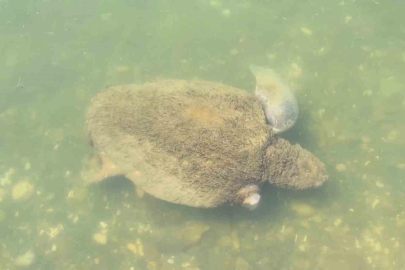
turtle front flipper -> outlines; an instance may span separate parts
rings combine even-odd
[[[263,106],[264,114],[269,125],[271,125],[275,133],[280,133],[285,131],[292,127],[297,120],[299,111],[297,101],[294,94],[290,88],[282,82],[278,75],[272,70],[258,66],[252,65],[249,67],[256,78],[256,87],[255,94]]]

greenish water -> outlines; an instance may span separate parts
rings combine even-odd
[[[321,269],[402,269],[405,264],[405,198],[405,81],[402,75],[405,71],[404,5],[396,1],[304,1],[218,0],[174,1],[156,0],[22,1],[0,0],[0,269],[238,269]],[[327,165],[331,180],[322,187],[314,190],[296,191],[263,186],[261,204],[257,210],[249,211],[237,206],[203,210],[170,204],[136,192],[136,188],[123,178],[86,188],[80,185],[83,161],[91,152],[84,131],[85,123],[84,114],[91,97],[106,86],[152,80],[159,78],[203,79],[221,82],[252,91],[256,82],[249,70],[251,63],[273,68],[295,89],[300,108],[298,124],[281,136],[310,150]]]

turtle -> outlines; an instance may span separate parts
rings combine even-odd
[[[84,179],[86,183],[98,182],[110,177],[122,175],[129,179],[138,188],[155,197],[172,203],[201,208],[212,208],[222,205],[241,205],[254,210],[260,202],[260,187],[267,182],[276,186],[303,189],[321,186],[328,178],[326,167],[317,157],[297,144],[293,145],[277,135],[292,126],[296,119],[298,112],[294,95],[278,81],[272,70],[260,69],[254,66],[250,68],[256,76],[257,84],[255,94],[223,83],[201,80],[164,79],[140,84],[129,84],[107,87],[92,98],[86,114],[86,125],[87,133],[94,150],[95,169],[85,170]],[[277,95],[277,100],[281,105],[279,110],[275,110],[275,103],[268,103],[273,95]],[[283,91],[288,95],[287,99],[283,97]],[[275,94],[278,86],[281,93]],[[286,110],[286,116],[279,111]]]

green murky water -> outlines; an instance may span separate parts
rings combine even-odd
[[[149,1],[145,0],[31,1],[0,0],[0,269],[183,269],[187,270],[208,269],[306,269],[311,270],[404,269],[405,227],[404,195],[405,189],[405,81],[402,75],[405,71],[405,20],[402,12],[404,5],[397,1],[344,0],[340,1],[277,1],[243,0]],[[296,91],[301,113],[297,125],[282,136],[307,148],[328,165],[330,181],[317,190],[296,191],[264,186],[260,207],[253,212],[237,207],[222,207],[211,210],[194,209],[164,202],[138,192],[130,182],[120,179],[87,188],[80,186],[82,162],[91,151],[84,133],[84,114],[90,98],[105,86],[152,80],[158,77],[190,79],[195,78],[218,81],[252,91],[255,81],[249,70],[250,63],[275,68]]]

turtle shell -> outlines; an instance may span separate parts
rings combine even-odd
[[[266,150],[274,138],[271,128],[266,122],[262,106],[255,96],[243,90],[216,82],[175,80],[162,80],[138,85],[133,84],[110,87],[99,93],[93,98],[87,113],[87,130],[97,152],[110,160],[117,170],[146,192],[158,198],[171,202],[197,207],[213,207],[223,204],[240,203],[237,192],[247,186],[259,184],[265,181],[264,177],[263,160],[266,154]]]

